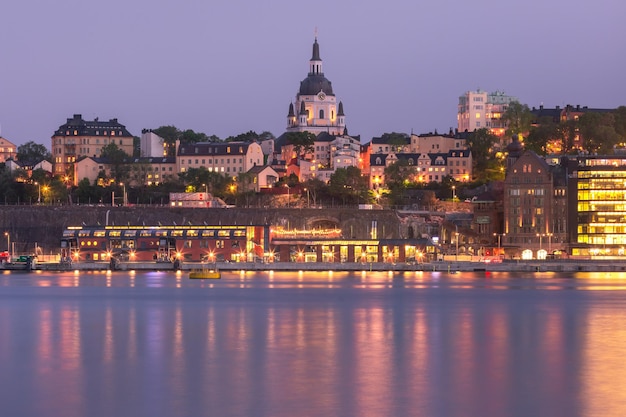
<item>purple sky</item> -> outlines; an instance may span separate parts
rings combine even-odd
[[[27,0],[3,2],[0,6],[0,115],[1,135],[19,145],[31,140],[49,147],[51,134],[76,112],[88,120],[117,118],[137,137],[142,129],[169,125],[225,137],[252,130],[280,135],[284,131],[289,102],[294,100],[301,80],[306,76],[316,26],[325,73],[339,99],[343,101],[350,135],[360,134],[363,143],[386,132],[444,132],[455,126],[458,97],[467,90],[501,90],[531,106],[577,105],[610,109],[626,103],[626,3],[622,0],[427,0],[319,0],[311,2],[292,0],[109,0],[103,3],[87,0]]]

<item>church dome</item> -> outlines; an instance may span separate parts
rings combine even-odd
[[[327,95],[334,96],[332,88],[332,83],[321,74],[309,74],[307,78],[302,81],[300,85],[299,95],[315,95],[322,91]]]
[[[512,141],[506,148],[509,154],[520,154],[523,150],[523,146],[519,139],[518,135],[514,135],[513,134]]]

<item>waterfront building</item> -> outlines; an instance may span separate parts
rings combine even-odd
[[[468,91],[459,97],[457,119],[459,132],[472,132],[478,129],[486,128],[493,134],[502,138],[506,130],[507,125],[502,118],[510,103],[514,101],[518,101],[517,97],[507,95],[501,91],[497,91],[490,93],[479,89],[475,91]]]
[[[223,142],[219,143],[199,142],[200,143],[182,144],[178,146],[177,159],[178,172],[186,172],[190,169],[204,167],[210,172],[215,172],[235,178],[238,174],[247,172],[255,166],[261,166],[264,162],[264,157],[262,149],[258,143],[234,142]]]
[[[5,161],[9,159],[16,159],[17,149],[16,145],[4,137],[0,136],[0,161]]]
[[[78,182],[74,176],[74,165],[79,158],[84,156],[95,157],[100,157],[102,149],[108,145],[114,144],[130,157],[133,153],[133,136],[116,118],[108,121],[99,121],[97,117],[94,121],[85,121],[80,114],[74,114],[73,118],[68,118],[66,123],[60,126],[54,133],[51,139],[52,154],[54,161],[54,174],[62,176],[72,176],[71,180],[76,186]]]
[[[551,165],[543,158],[531,151],[525,151],[516,134],[507,148],[507,169],[503,192],[503,207],[504,211],[501,243],[508,256],[517,256],[528,259],[545,259],[549,256],[559,256],[567,247],[568,214],[573,208],[568,203],[568,172],[567,165],[563,163]]]
[[[569,236],[572,256],[577,257],[599,259],[626,259],[626,157],[618,155],[609,156],[588,156],[580,157],[570,160],[570,179],[569,183],[570,207],[574,208],[570,213],[570,223]]]

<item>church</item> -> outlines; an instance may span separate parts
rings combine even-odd
[[[310,132],[316,135],[323,132],[332,135],[343,135],[345,131],[345,118],[342,101],[338,103],[333,91],[332,84],[324,75],[319,45],[315,36],[312,54],[309,64],[309,72],[306,78],[300,83],[300,87],[296,97],[296,101],[289,104],[287,132]]]

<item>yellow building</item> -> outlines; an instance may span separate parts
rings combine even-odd
[[[96,118],[93,122],[84,120],[80,114],[76,114],[57,129],[51,139],[51,149],[54,162],[54,175],[74,175],[74,163],[81,157],[87,156],[92,157],[100,157],[103,147],[113,144],[126,153],[129,157],[133,155],[133,136],[128,131],[125,126],[120,124],[116,118],[108,121],[100,121]]]
[[[603,259],[626,259],[626,157],[612,156],[592,156],[577,158],[575,170],[570,177],[570,194],[576,195],[576,210],[572,210],[572,216],[576,226],[570,229],[571,254],[576,257]]]

